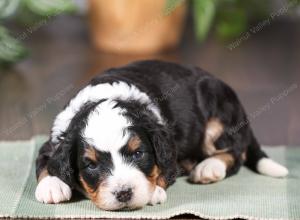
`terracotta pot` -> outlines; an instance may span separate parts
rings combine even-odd
[[[92,39],[94,44],[97,48],[112,52],[121,53],[153,53],[158,52],[176,47],[181,37],[187,7],[184,0],[174,8],[166,9],[166,0],[89,0],[89,19]]]

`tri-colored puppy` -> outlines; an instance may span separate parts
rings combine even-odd
[[[36,171],[38,182],[35,195],[38,201],[46,203],[59,203],[70,199],[73,189],[82,190],[100,209],[113,210],[125,208],[134,209],[142,207],[147,204],[158,204],[166,201],[167,197],[166,190],[168,186],[172,185],[179,175],[188,174],[190,182],[204,184],[217,182],[238,172],[239,168],[244,164],[253,170],[265,175],[276,177],[285,177],[288,173],[287,169],[268,158],[266,154],[262,151],[252,132],[245,113],[234,91],[227,85],[213,76],[197,67],[187,67],[171,63],[159,61],[143,61],[133,63],[123,67],[110,69],[94,79],[69,102],[63,111],[58,114],[54,122],[49,140],[41,148],[36,163]]]

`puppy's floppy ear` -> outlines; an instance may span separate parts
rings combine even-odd
[[[177,166],[176,147],[172,137],[171,132],[168,128],[167,126],[156,124],[155,128],[148,130],[149,133],[150,131],[150,138],[154,148],[156,159],[157,164],[161,172],[160,176],[158,181],[160,182],[163,181],[162,185],[168,186],[174,183],[176,179],[178,172]]]
[[[61,142],[52,156],[49,160],[47,165],[48,173],[53,176],[56,176],[72,188],[76,187],[75,186],[75,169],[74,171],[76,160],[76,149],[74,146],[74,141],[71,137],[66,137],[65,139],[61,141]]]
[[[59,145],[54,153],[49,160],[47,165],[48,171],[50,175],[56,176],[71,187],[71,188],[75,188],[76,184],[76,175],[78,172],[76,164],[77,160],[77,148],[76,144],[80,139],[79,134],[81,129],[86,126],[86,119],[93,108],[94,108],[101,102],[105,101],[105,99],[102,99],[96,102],[86,102],[75,115],[72,119],[69,125],[67,130],[62,134],[63,139],[61,139]]]

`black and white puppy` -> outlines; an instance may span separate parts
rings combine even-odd
[[[288,174],[288,170],[267,157],[256,140],[250,127],[245,112],[233,90],[227,85],[213,76],[197,67],[187,67],[168,62],[156,61],[143,61],[133,63],[123,67],[110,69],[94,79],[69,102],[63,111],[58,114],[54,122],[49,140],[41,147],[36,163],[36,171],[38,182],[35,195],[38,201],[46,203],[57,203],[70,200],[73,189],[78,189],[84,192],[99,208],[107,210],[115,210],[124,208],[133,209],[140,208],[147,204],[156,204],[165,202],[167,198],[165,189],[173,183],[178,175],[187,174],[191,182],[205,184],[217,182],[238,172],[239,168],[244,164],[253,170],[265,175],[276,177],[283,177]]]

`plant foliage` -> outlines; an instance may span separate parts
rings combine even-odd
[[[71,0],[0,0],[0,64],[1,66],[5,65],[6,66],[16,62],[25,57],[27,53],[26,49],[19,40],[11,36],[11,35],[4,25],[1,25],[5,19],[10,19],[14,18],[22,23],[31,25],[43,19],[47,19],[63,13],[70,13],[76,10],[75,6]]]
[[[248,29],[252,21],[265,19],[271,12],[272,0],[201,0],[185,0],[186,2],[191,3],[191,7],[193,15],[194,21],[194,25],[195,33],[197,38],[200,42],[206,39],[207,35],[211,32],[214,31],[219,39],[225,41],[239,36]],[[182,0],[167,0],[166,4],[168,8],[172,8],[182,2]],[[300,3],[300,0],[288,0],[290,1]]]

